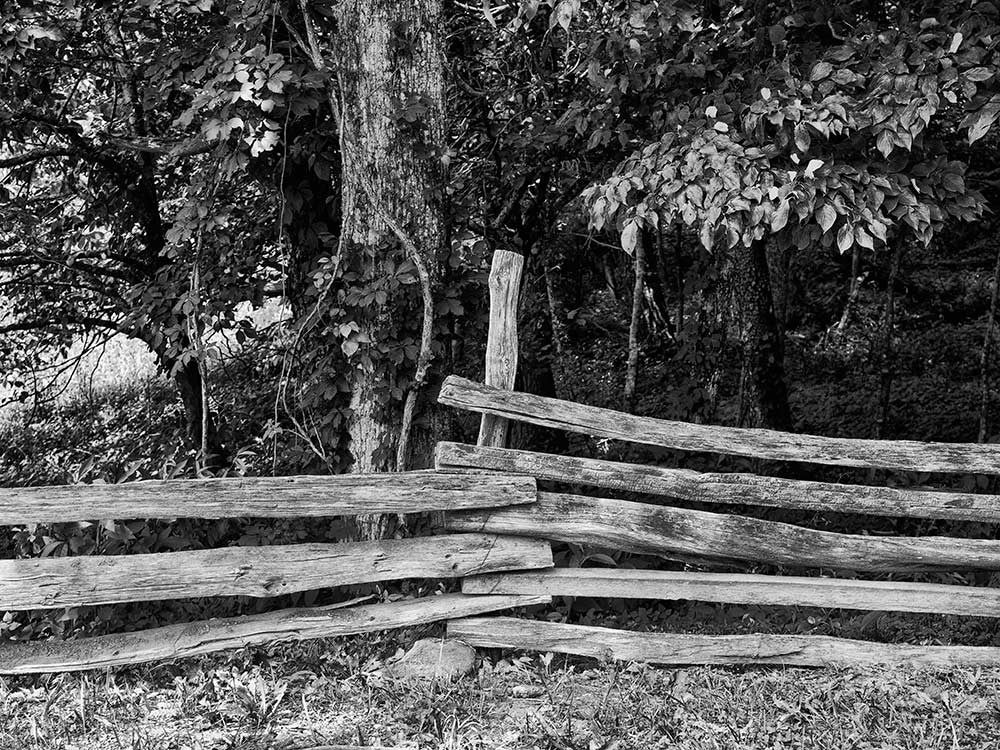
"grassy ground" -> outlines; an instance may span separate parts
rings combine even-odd
[[[831,670],[698,668],[678,670],[637,665],[571,661],[549,655],[532,656],[485,652],[477,672],[453,684],[403,680],[392,675],[390,661],[413,632],[275,646],[148,667],[75,675],[0,679],[0,748],[139,748],[213,748],[294,749],[334,745],[412,748],[546,748],[570,750],[678,750],[794,748],[1000,748],[1000,669],[953,669],[945,672],[871,669]]]

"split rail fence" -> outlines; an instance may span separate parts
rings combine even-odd
[[[496,253],[491,274],[491,324],[484,385],[453,376],[445,380],[438,402],[482,414],[478,446],[446,442],[437,446],[436,467],[441,472],[503,472],[561,485],[654,496],[656,503],[540,490],[536,503],[497,509],[465,510],[447,514],[450,530],[521,536],[649,555],[699,567],[768,564],[778,567],[907,574],[929,571],[1000,570],[1000,541],[939,536],[874,536],[831,532],[726,512],[728,506],[749,506],[989,523],[1000,523],[1000,496],[796,480],[745,473],[715,473],[505,449],[507,423],[515,421],[574,433],[682,451],[831,466],[937,473],[1000,475],[1000,446],[846,439],[686,423],[645,417],[513,391],[517,354],[516,309],[521,260],[509,253]],[[719,572],[556,568],[546,570],[484,574],[463,579],[463,593],[656,599],[954,614],[987,617],[1000,617],[1000,589],[946,584]],[[812,635],[714,635],[636,632],[539,620],[477,616],[448,621],[448,634],[476,646],[541,650],[595,657],[677,664],[722,664],[751,663],[813,666],[866,663],[902,663],[932,665],[1000,663],[1000,648],[889,644]],[[712,512],[669,506],[676,499],[717,506]]]
[[[1000,523],[1000,496],[797,480],[746,473],[715,473],[508,449],[505,445],[510,421],[675,450],[844,467],[967,474],[1000,474],[1000,446],[841,439],[654,419],[513,391],[517,359],[516,311],[522,259],[503,251],[496,253],[490,278],[491,314],[484,384],[449,376],[438,395],[441,404],[482,414],[477,446],[443,441],[436,449],[436,471],[390,474],[146,482],[113,485],[0,489],[0,525],[116,518],[318,517],[357,514],[445,511],[448,534],[398,540],[217,549],[111,557],[79,557],[0,561],[0,611],[227,595],[266,597],[318,588],[405,578],[462,578],[462,592],[391,603],[289,609],[68,641],[0,642],[0,674],[88,669],[186,656],[268,642],[345,635],[446,620],[449,635],[480,647],[503,647],[672,664],[750,663],[796,665],[895,663],[935,665],[1000,663],[1000,648],[890,644],[808,635],[714,635],[639,632],[491,615],[504,609],[549,603],[553,596],[611,597],[939,613],[984,617],[1000,617],[1000,588],[917,582],[719,572],[554,568],[551,543],[575,543],[655,557],[699,567],[765,564],[783,568],[905,574],[927,571],[1000,570],[1000,540],[939,536],[883,536],[837,533],[727,512],[737,505],[958,521]],[[536,482],[650,496],[653,502],[538,490]],[[669,505],[676,499],[715,506],[711,512]]]
[[[384,541],[239,547],[119,556],[54,557],[0,561],[0,612],[169,599],[234,595],[267,597],[319,588],[409,578],[450,578],[515,569],[552,567],[551,547],[547,541],[471,532]],[[105,485],[0,489],[0,525],[115,518],[319,517],[376,513],[407,513],[502,507],[535,502],[535,481],[529,477],[412,472],[391,474],[155,481]],[[65,641],[0,642],[0,674],[82,670],[187,656],[269,642],[345,635],[409,626],[550,601],[548,595],[488,595],[484,597],[456,593],[382,604],[283,609],[254,615],[190,622],[125,633]]]

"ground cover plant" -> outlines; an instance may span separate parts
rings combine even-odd
[[[547,750],[608,750],[734,748],[997,748],[1000,717],[997,696],[999,673],[996,669],[953,669],[945,671],[868,669],[834,670],[699,668],[675,670],[636,665],[582,663],[544,656],[486,654],[477,672],[454,683],[399,679],[390,670],[401,640],[398,634],[367,638],[281,646],[106,674],[63,675],[0,681],[0,738],[6,746],[33,748],[229,748],[298,750],[302,748],[349,746],[416,748],[543,748]]]

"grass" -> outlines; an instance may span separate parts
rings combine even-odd
[[[121,335],[115,335],[96,348],[87,349],[82,342],[75,343],[64,357],[55,359],[51,366],[36,374],[35,384],[42,389],[46,400],[59,407],[79,401],[93,402],[105,394],[128,386],[145,382],[157,377],[155,357],[141,341]],[[0,408],[0,422],[14,422],[31,407],[9,402]],[[0,389],[0,405],[14,396],[13,392]]]
[[[566,750],[731,750],[777,748],[1000,748],[1000,668],[937,671],[875,668],[840,670],[697,668],[678,670],[631,664],[605,664],[541,655],[484,652],[477,672],[454,683],[414,682],[393,675],[390,663],[415,632],[280,645],[158,665],[96,673],[0,679],[0,748],[51,748],[191,748],[294,749],[334,745],[413,748],[538,748]]]

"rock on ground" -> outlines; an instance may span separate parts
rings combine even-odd
[[[475,650],[461,641],[438,638],[419,639],[392,667],[392,672],[399,677],[451,680],[472,672],[474,668],[476,655]]]

